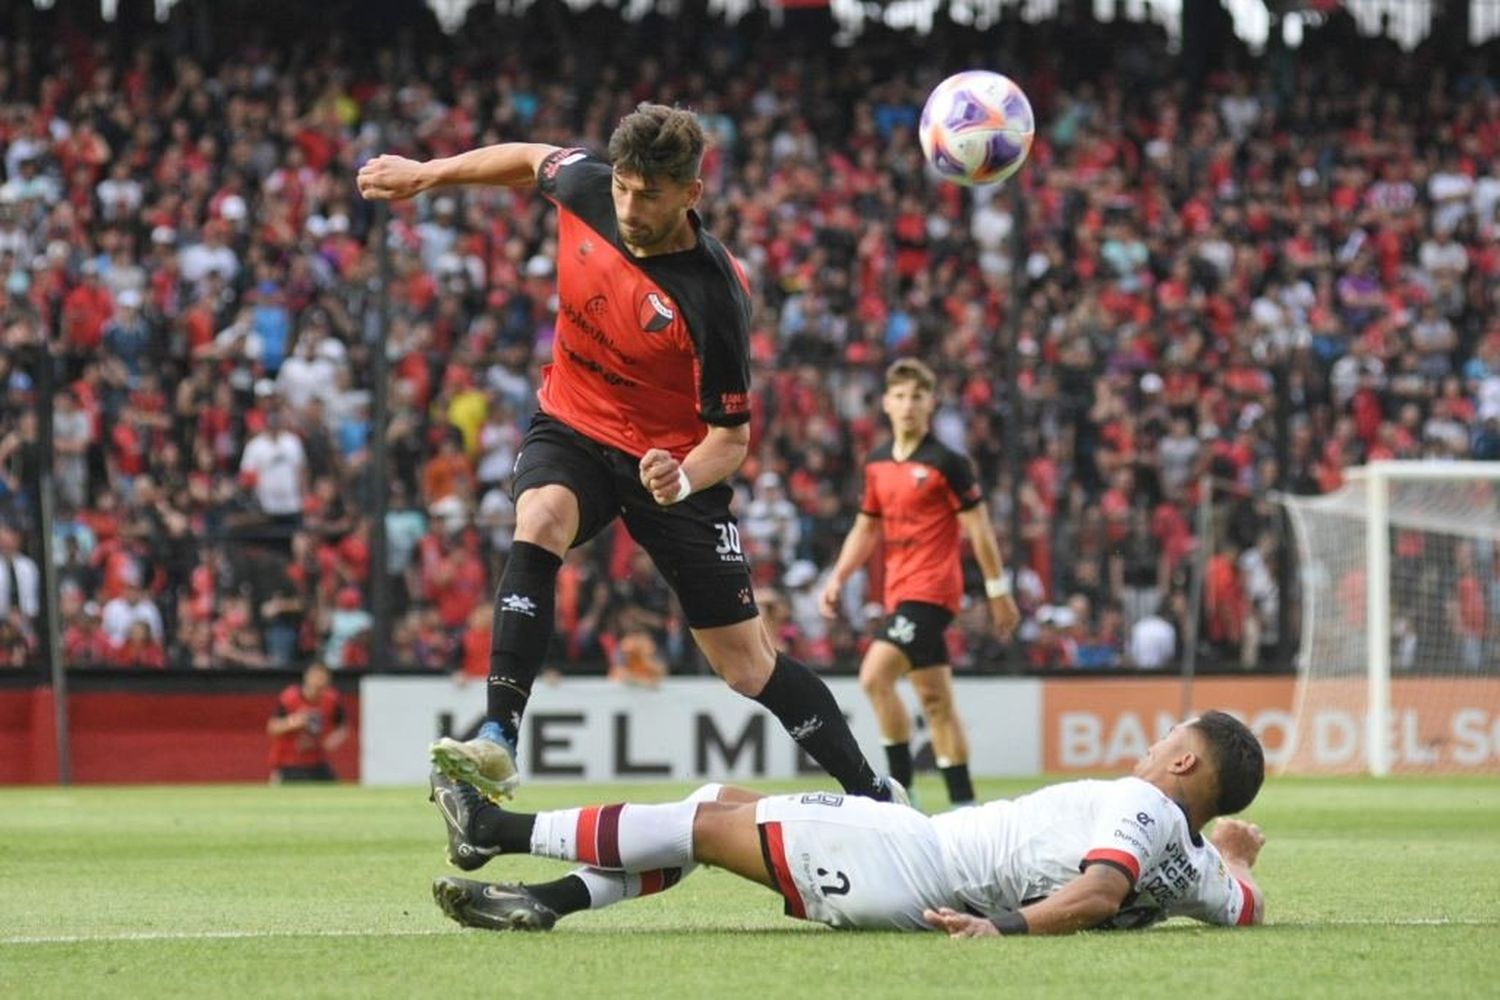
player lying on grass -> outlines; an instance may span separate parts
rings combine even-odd
[[[787,914],[837,927],[912,930],[936,928],[956,937],[1033,933],[1060,934],[1091,928],[1137,928],[1180,914],[1215,924],[1244,925],[1261,921],[1264,899],[1250,872],[1265,838],[1254,824],[1220,818],[1206,841],[1200,834],[1206,822],[1248,808],[1265,776],[1262,749],[1247,727],[1223,712],[1211,712],[1177,726],[1150,749],[1129,778],[1064,782],[1021,796],[929,817],[906,806],[826,793],[764,797],[742,789],[707,784],[681,803],[612,805],[520,815],[490,804],[470,787],[435,774],[432,795],[449,829],[451,863],[470,871],[501,854],[520,853],[582,862],[586,866],[550,883],[525,886],[446,877],[434,881],[434,899],[451,918],[469,927],[545,931],[564,915],[671,888],[698,863],[719,867],[781,893]]]

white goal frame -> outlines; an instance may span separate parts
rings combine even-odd
[[[1367,693],[1365,740],[1366,765],[1369,773],[1378,777],[1390,774],[1392,763],[1387,740],[1391,717],[1391,601],[1390,526],[1452,532],[1452,523],[1403,511],[1393,522],[1390,507],[1390,484],[1400,482],[1500,482],[1500,462],[1452,460],[1381,460],[1344,470],[1345,480],[1363,485],[1365,542]],[[1315,616],[1304,609],[1299,663],[1304,678],[1310,654]],[[1476,535],[1500,539],[1500,523],[1466,525]],[[1299,519],[1293,518],[1301,554],[1305,557],[1310,548]]]

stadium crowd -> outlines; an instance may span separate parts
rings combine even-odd
[[[35,484],[46,460],[35,412],[38,344],[57,356],[53,462],[63,643],[69,664],[181,668],[369,665],[371,574],[388,573],[395,593],[391,661],[400,667],[486,673],[492,581],[510,546],[509,474],[551,344],[554,214],[536,194],[465,188],[393,205],[388,431],[371,436],[372,348],[378,332],[375,215],[352,187],[358,165],[382,150],[427,158],[510,138],[600,148],[614,122],[643,98],[695,106],[715,141],[705,164],[707,223],[746,263],[756,297],[754,447],[740,480],[742,533],[777,638],[815,665],[855,662],[881,581],[856,577],[840,623],[819,618],[815,593],[857,506],[860,462],[884,431],[877,398],[885,365],[910,353],[941,374],[937,435],[973,457],[1006,542],[1017,492],[1025,659],[1034,668],[1165,667],[1181,653],[1191,555],[1209,546],[1203,637],[1228,662],[1266,664],[1282,630],[1279,562],[1288,557],[1266,490],[1330,491],[1348,465],[1379,457],[1500,457],[1500,98],[1495,79],[1326,30],[1309,38],[1295,63],[1249,59],[1185,85],[1156,29],[1117,23],[1068,42],[1099,57],[1064,60],[1054,26],[1013,24],[989,37],[948,31],[942,67],[915,36],[874,37],[857,50],[802,50],[765,25],[703,23],[692,47],[601,12],[573,21],[567,45],[535,10],[523,22],[482,13],[442,49],[413,37],[366,57],[338,35],[316,48],[280,48],[254,36],[213,38],[211,56],[154,39],[125,48],[81,31],[0,37],[0,611],[0,662],[17,666],[39,658]],[[695,666],[667,588],[619,526],[564,564],[555,664],[643,681]],[[946,69],[1000,67],[1028,88],[1040,126],[1031,161],[1019,176],[1028,213],[1022,256],[1014,256],[1008,194],[936,185],[925,176],[913,128],[925,93]],[[956,630],[955,665],[990,671],[1006,667],[979,599]],[[1490,587],[1456,627],[1493,632],[1500,615],[1499,559],[1478,554]],[[1195,538],[1193,513],[1205,475],[1216,480],[1220,515],[1209,539]],[[386,554],[371,552],[369,515],[377,488],[389,489]],[[1002,369],[1017,308],[1020,409],[1005,398]],[[1022,481],[1013,492],[1002,447],[1004,419],[1019,420]],[[390,449],[386,483],[369,474],[376,447]]]

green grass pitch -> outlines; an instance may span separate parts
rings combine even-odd
[[[720,872],[701,871],[667,894],[568,919],[547,936],[462,931],[444,918],[429,899],[429,880],[444,872],[442,827],[422,789],[182,787],[0,789],[0,997],[386,997],[886,997],[937,996],[1438,998],[1500,995],[1500,781],[1492,779],[1271,780],[1251,813],[1270,837],[1257,871],[1269,897],[1268,926],[1245,931],[1213,929],[1178,920],[1145,932],[973,941],[919,935],[842,933],[784,918],[773,893]],[[533,809],[625,799],[660,802],[685,794],[686,786],[563,786],[525,786],[517,807]],[[527,859],[493,861],[479,876],[539,880],[566,869],[563,864]],[[1039,783],[984,781],[981,796],[1014,795]],[[918,785],[927,803],[941,802],[941,788],[929,777]]]

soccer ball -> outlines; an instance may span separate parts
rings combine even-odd
[[[965,186],[997,183],[1013,175],[1027,159],[1034,137],[1034,117],[1028,98],[1018,85],[1005,76],[990,71],[970,70],[946,78],[933,89],[924,106],[919,125],[919,140],[928,163],[942,179]]]

